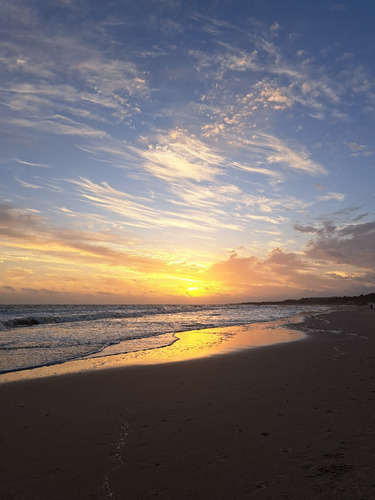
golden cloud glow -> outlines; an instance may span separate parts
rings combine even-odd
[[[45,218],[23,211],[3,207],[0,215],[2,219],[2,257],[1,268],[3,300],[8,301],[23,297],[25,301],[66,301],[167,302],[224,302],[262,299],[267,296],[282,297],[306,294],[306,287],[329,294],[339,286],[352,282],[371,284],[371,277],[353,252],[355,242],[354,238],[373,239],[374,227],[370,224],[356,225],[340,230],[344,239],[340,243],[342,263],[323,262],[320,256],[333,254],[339,243],[333,238],[325,237],[310,244],[306,252],[295,252],[274,248],[263,258],[257,257],[244,247],[225,255],[216,254],[207,249],[191,248],[169,244],[162,249],[154,250],[152,245],[136,245],[119,232],[84,230],[51,227]],[[318,235],[324,229],[299,227],[301,231],[315,231]],[[318,254],[319,260],[310,259],[309,254]],[[324,230],[331,232],[335,229],[327,226]],[[371,259],[363,259],[365,263],[371,265]]]

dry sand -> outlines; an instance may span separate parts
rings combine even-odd
[[[358,308],[352,311],[340,311],[312,318],[298,327],[309,332],[306,338],[293,342],[240,351],[210,358],[158,365],[134,366],[19,382],[0,384],[0,499],[140,499],[149,498],[172,499],[349,499],[375,499],[374,451],[375,443],[375,311]]]

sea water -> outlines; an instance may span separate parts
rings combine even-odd
[[[167,346],[177,341],[176,333],[189,331],[248,324],[287,318],[306,310],[305,306],[230,304],[227,305],[0,305],[0,373],[10,372],[51,365],[92,357],[107,356]]]

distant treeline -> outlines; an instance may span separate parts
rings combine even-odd
[[[252,302],[245,302],[242,304],[257,305],[352,305],[365,306],[372,302],[375,303],[375,293],[369,293],[371,294],[356,296],[350,296],[318,297],[314,297],[295,299],[288,299],[281,301],[274,301]]]

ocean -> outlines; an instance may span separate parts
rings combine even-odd
[[[304,306],[228,304],[230,305],[0,305],[0,374],[64,363],[74,360],[81,360],[90,357],[101,357],[165,347],[179,340],[175,333],[243,325],[288,318],[309,309]],[[313,310],[325,310],[324,306]]]

